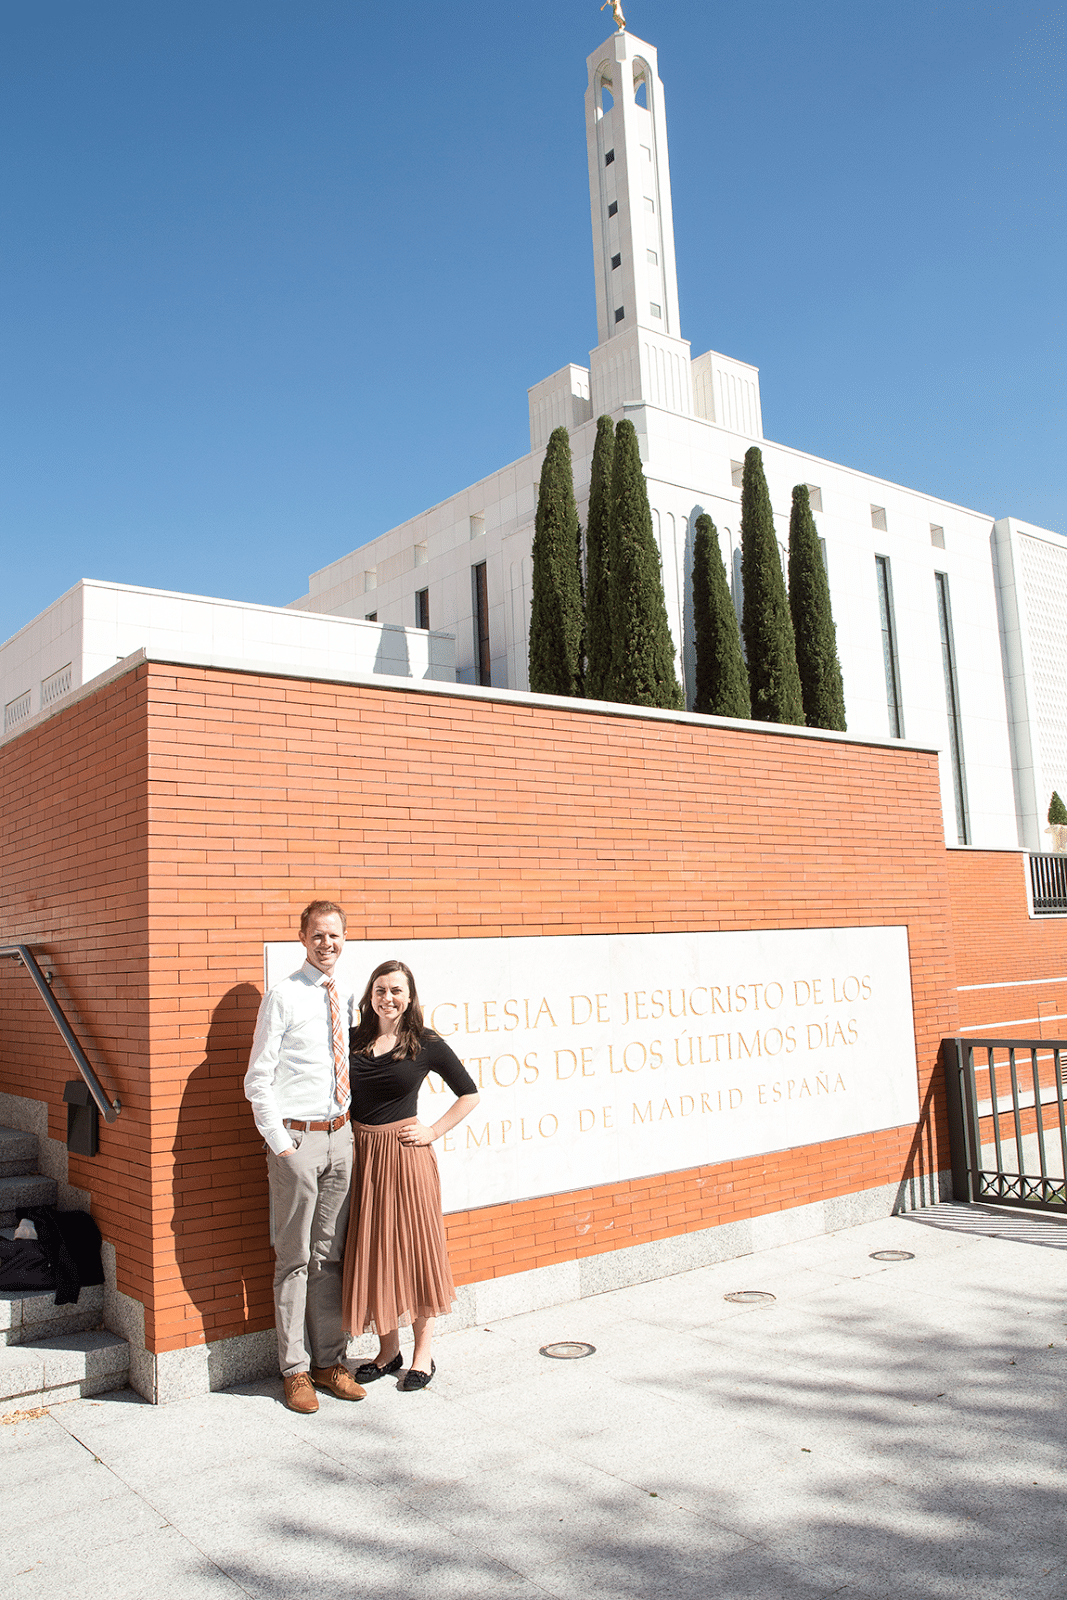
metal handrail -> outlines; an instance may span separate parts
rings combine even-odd
[[[22,944],[0,945],[0,957],[16,958],[25,967],[47,1007],[57,1028],[73,1059],[98,1109],[108,1123],[114,1122],[121,1111],[121,1102],[117,1097],[110,1099],[96,1075],[62,1008],[52,992],[48,982],[29,946]]]

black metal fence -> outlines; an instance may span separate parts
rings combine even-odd
[[[1067,1117],[1064,1076],[1067,1065],[1067,1041],[950,1038],[942,1041],[942,1057],[947,1085],[954,1199],[967,1203],[980,1202],[1067,1212]]]
[[[1034,915],[1067,914],[1067,854],[1047,852],[1029,854],[1032,903]]]

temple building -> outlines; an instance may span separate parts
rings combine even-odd
[[[664,89],[654,46],[620,30],[589,56],[585,103],[598,340],[586,366],[570,364],[529,389],[530,453],[310,575],[309,594],[291,603],[298,609],[454,633],[458,681],[526,690],[534,518],[543,450],[552,429],[565,424],[570,434],[580,519],[584,520],[597,416],[631,419],[639,435],[680,676],[691,707],[695,691],[690,577],[694,520],[703,510],[714,520],[740,613],[740,490],[743,455],[753,443],[761,447],[785,564],[792,486],[806,482],[827,564],[851,733],[919,741],[940,748],[942,796],[948,842],[1046,849],[1045,817],[1053,788],[1067,794],[1067,540],[1009,517],[993,517],[848,468],[763,437],[758,369],[712,350],[691,358],[679,311]]]

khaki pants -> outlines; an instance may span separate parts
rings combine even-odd
[[[350,1123],[335,1132],[291,1132],[295,1149],[283,1157],[267,1152],[275,1253],[274,1295],[280,1369],[284,1377],[310,1368],[329,1368],[344,1358],[348,1341],[342,1325],[342,1261],[348,1218],[353,1156],[353,1135]]]

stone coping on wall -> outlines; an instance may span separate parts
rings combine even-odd
[[[372,688],[386,692],[458,698],[622,718],[726,729],[761,735],[769,735],[910,752],[941,754],[943,746],[791,725],[719,717],[695,713],[465,684],[395,677],[380,673],[308,673],[265,660],[261,662],[198,651],[157,653],[142,647],[0,738],[0,747],[36,729],[46,721],[142,665],[191,667],[254,676]]]

